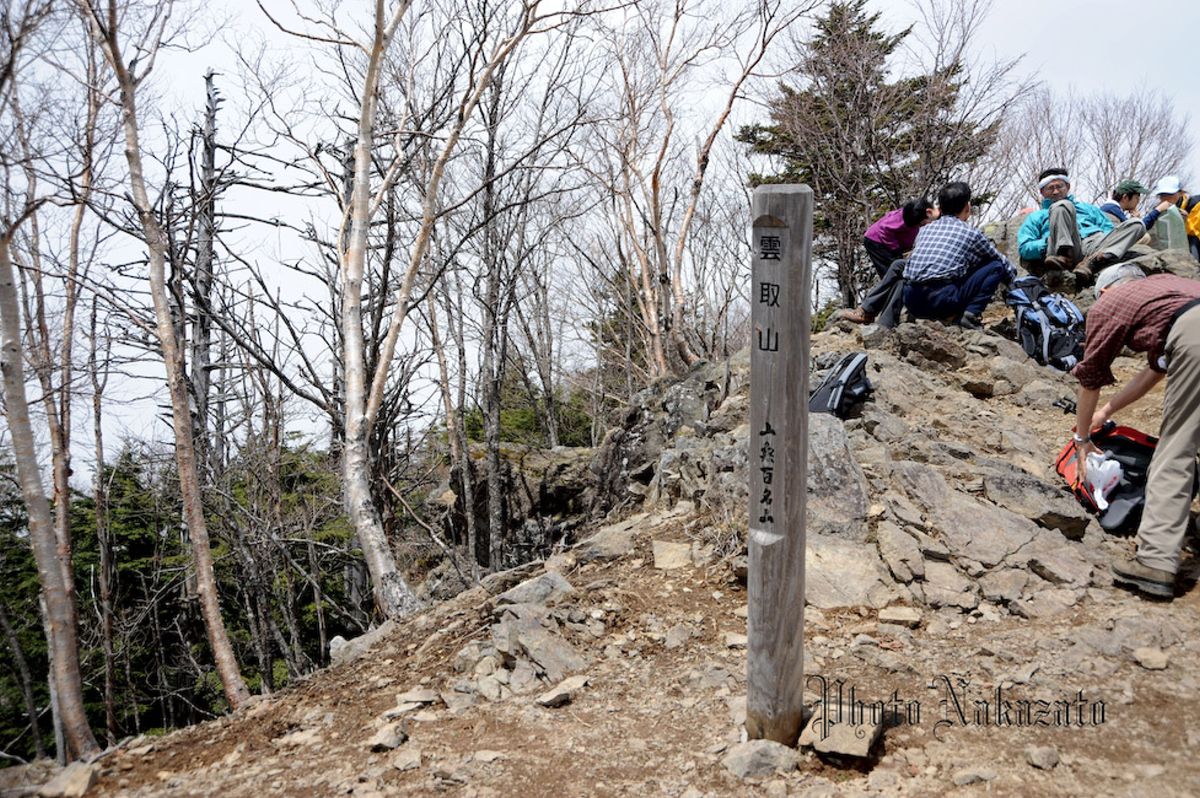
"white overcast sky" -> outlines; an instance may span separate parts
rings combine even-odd
[[[1072,89],[1087,93],[1106,90],[1124,94],[1149,89],[1158,90],[1175,99],[1178,108],[1196,121],[1200,115],[1200,85],[1195,68],[1200,22],[1200,4],[1192,0],[1144,0],[1138,3],[1104,0],[998,0],[980,36],[1003,56],[1025,55],[1024,67],[1056,89]],[[880,4],[885,11],[894,0]]]
[[[1195,0],[1144,0],[1137,2],[1110,0],[995,0],[977,39],[982,54],[1005,60],[1023,56],[1020,69],[1026,74],[1036,76],[1057,92],[1071,91],[1086,94],[1107,91],[1120,95],[1156,89],[1175,101],[1177,109],[1195,124],[1200,124],[1200,80],[1195,66],[1200,53],[1200,3]],[[881,13],[896,30],[913,19],[911,0],[871,0],[870,6]],[[1200,151],[1193,147],[1192,173],[1200,175]]]
[[[1021,71],[1039,78],[1056,91],[1087,94],[1106,90],[1120,94],[1156,89],[1174,100],[1179,111],[1200,126],[1200,80],[1196,66],[1200,61],[1200,2],[1189,0],[995,0],[977,38],[979,54],[1006,60],[1022,56]],[[235,73],[227,42],[266,39],[278,53],[296,54],[296,43],[273,28],[254,4],[243,0],[207,0],[201,16],[226,17],[230,24],[206,46],[191,54],[173,53],[162,66],[170,76],[163,88],[181,107],[198,109],[202,100],[198,79],[208,65],[231,75]],[[913,20],[913,0],[870,0],[870,7],[881,12],[887,26],[897,30]],[[265,0],[264,4],[282,19],[294,18],[290,0]],[[361,5],[365,19],[372,4],[361,0],[349,0],[342,5],[344,19],[348,10]],[[1191,172],[1200,175],[1200,152],[1195,152]]]

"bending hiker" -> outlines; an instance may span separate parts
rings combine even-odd
[[[1147,193],[1148,189],[1135,179],[1127,179],[1118,183],[1111,196],[1111,200],[1099,206],[1100,210],[1110,217],[1114,223],[1124,222],[1129,218],[1138,218],[1137,210],[1140,203],[1142,195]]]
[[[870,226],[864,235],[864,247],[879,276],[884,277],[893,262],[912,249],[920,228],[936,218],[938,213],[928,198],[911,199],[901,207],[890,211]]]
[[[1131,585],[1152,596],[1171,597],[1189,516],[1200,445],[1200,281],[1169,275],[1146,277],[1135,265],[1111,266],[1097,277],[1097,300],[1087,315],[1084,357],[1072,371],[1079,381],[1075,440],[1079,480],[1086,479],[1087,454],[1100,451],[1090,440],[1090,431],[1150,391],[1165,375],[1167,379],[1160,439],[1150,464],[1143,515],[1137,533],[1137,556],[1113,565],[1114,581]],[[1110,366],[1123,347],[1148,354],[1148,365],[1097,411],[1100,388],[1116,382]]]
[[[1015,277],[1015,269],[982,232],[966,223],[972,211],[970,187],[964,182],[953,182],[942,188],[938,198],[940,217],[923,228],[917,237],[913,251],[904,268],[904,303],[913,315],[920,318],[953,319],[961,326],[971,329],[980,329],[982,311],[991,300],[998,285]]]
[[[1177,176],[1166,176],[1159,181],[1154,190],[1158,203],[1145,217],[1146,228],[1151,231],[1155,248],[1161,250],[1166,249],[1191,250],[1188,231],[1189,211],[1195,209],[1200,203],[1200,199],[1192,200],[1182,191],[1181,182]],[[1200,211],[1196,211],[1199,219]]]
[[[1122,259],[1126,253],[1145,233],[1145,227],[1140,219],[1127,219],[1115,226],[1101,210],[1093,205],[1077,201],[1070,193],[1070,182],[1066,169],[1056,167],[1045,170],[1039,175],[1038,189],[1042,197],[1041,208],[1028,215],[1018,231],[1019,254],[1031,273],[1040,276],[1051,270],[1073,271],[1077,286],[1089,285],[1101,269]]]
[[[887,213],[868,228],[864,236],[864,248],[881,279],[868,291],[859,307],[852,309],[843,309],[834,315],[835,320],[842,319],[861,324],[870,324],[878,318],[883,327],[893,327],[898,323],[903,289],[903,265],[895,267],[896,262],[913,247],[920,228],[937,218],[938,211],[927,198],[912,199],[902,207]]]

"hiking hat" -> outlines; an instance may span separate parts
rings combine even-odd
[[[1148,193],[1148,189],[1138,181],[1134,179],[1125,179],[1116,185],[1115,192],[1120,195],[1135,194],[1144,195]]]
[[[1099,299],[1104,289],[1111,287],[1116,284],[1127,280],[1145,278],[1145,274],[1140,267],[1132,264],[1117,264],[1105,268],[1097,276],[1094,287],[1094,296]]]
[[[1154,195],[1174,194],[1181,191],[1182,187],[1180,179],[1177,175],[1168,175],[1160,179],[1153,190]]]

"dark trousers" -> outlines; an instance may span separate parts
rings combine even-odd
[[[902,276],[907,260],[897,259],[892,262],[885,275],[868,290],[861,303],[862,308],[874,317],[876,322],[886,328],[893,328],[899,323],[903,304],[905,282]]]
[[[904,254],[897,250],[890,249],[871,239],[864,237],[864,247],[879,277],[885,277],[892,263]]]
[[[915,317],[942,319],[968,312],[979,316],[991,300],[998,286],[1006,276],[1006,270],[1002,261],[993,261],[954,281],[940,281],[929,283],[907,283],[904,294],[904,303]]]

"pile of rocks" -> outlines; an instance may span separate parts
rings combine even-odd
[[[1074,604],[1088,587],[1106,583],[1100,529],[1054,475],[1039,434],[1027,419],[1038,416],[1052,424],[1063,417],[1051,403],[1074,392],[1071,378],[1032,362],[1016,344],[988,332],[969,332],[921,321],[889,331],[876,327],[834,329],[813,337],[814,364],[827,366],[846,350],[861,347],[869,352],[874,395],[848,422],[819,413],[809,417],[807,602],[817,607],[910,605],[974,610],[982,601],[1021,616],[1052,613]],[[643,394],[627,414],[625,426],[611,434],[594,461],[603,502],[611,507],[640,500],[646,508],[664,509],[685,498],[710,513],[745,514],[748,479],[748,355],[717,366],[703,366],[661,392]]]

